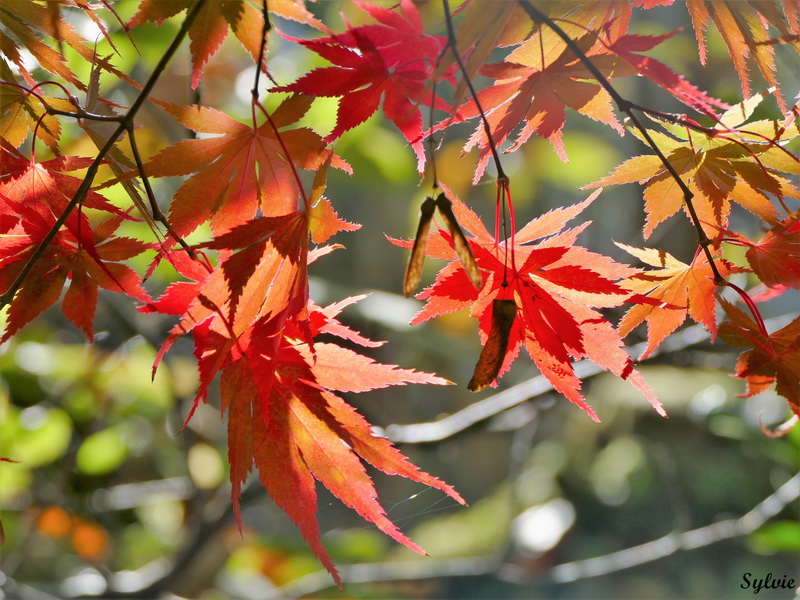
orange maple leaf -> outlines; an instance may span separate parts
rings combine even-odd
[[[514,51],[504,63],[490,64],[481,69],[481,73],[496,80],[496,84],[478,92],[478,100],[489,122],[495,144],[500,146],[521,123],[525,123],[509,151],[515,150],[530,138],[534,133],[549,140],[560,158],[566,162],[567,158],[562,139],[567,107],[593,119],[608,124],[621,134],[623,130],[614,113],[610,96],[591,76],[587,69],[564,44],[558,44],[549,30],[541,30]],[[480,180],[491,155],[489,144],[483,126],[479,126],[464,147],[464,154],[477,146],[481,151],[473,182]],[[480,114],[475,100],[471,99],[454,114],[457,121],[475,118]],[[584,32],[577,42],[586,52],[596,44],[595,34]],[[604,64],[600,68],[610,72],[612,65]]]
[[[265,315],[237,334],[218,313],[193,328],[202,384],[196,403],[204,396],[211,378],[219,371],[222,409],[228,418],[229,459],[231,466],[232,498],[238,519],[240,490],[253,466],[271,497],[294,521],[317,556],[341,586],[340,579],[321,542],[316,517],[317,504],[315,478],[349,506],[394,539],[417,552],[423,552],[388,519],[361,461],[367,462],[389,474],[398,474],[444,491],[459,502],[464,501],[450,486],[423,472],[407,461],[386,438],[376,436],[367,422],[333,392],[359,392],[392,385],[411,383],[445,384],[450,382],[429,374],[377,363],[339,345],[311,341],[316,334],[326,332],[369,345],[375,344],[342,325],[334,316],[349,300],[324,310],[309,303],[309,319],[304,322]]]
[[[750,91],[748,60],[752,57],[768,84],[776,88],[776,95],[782,110],[786,113],[786,106],[779,89],[779,83],[775,74],[776,68],[774,56],[774,49],[771,43],[770,26],[774,27],[788,42],[798,48],[797,34],[799,33],[797,3],[793,0],[781,0],[783,15],[774,0],[762,2],[724,2],[701,0],[687,0],[687,6],[697,38],[701,63],[706,65],[707,53],[704,34],[710,20],[714,23],[727,46],[731,58],[741,81],[743,94],[749,97]]]
[[[595,75],[566,43],[548,27],[540,26],[501,63],[485,65],[479,72],[496,80],[495,84],[479,92],[478,99],[489,123],[496,146],[502,144],[519,124],[524,123],[515,141],[507,151],[511,152],[528,140],[533,133],[548,138],[560,158],[566,162],[567,158],[562,139],[566,107],[610,126],[622,134],[622,128],[616,118],[609,93],[596,80]],[[606,80],[636,74],[647,77],[693,109],[712,114],[715,107],[728,108],[726,104],[706,94],[654,58],[641,55],[675,34],[674,32],[658,36],[625,35],[630,16],[630,7],[621,3],[596,3],[555,19]],[[477,145],[481,151],[474,182],[481,177],[491,153],[484,127],[479,126],[464,148],[465,153]],[[459,120],[479,117],[476,100],[472,99],[457,111],[454,118]],[[565,7],[563,3],[553,3],[545,11],[557,14]],[[565,4],[569,10],[575,9],[571,4]]]
[[[655,269],[635,274],[620,285],[632,291],[659,301],[664,305],[642,304],[631,307],[619,324],[619,334],[624,337],[645,320],[648,327],[648,345],[639,360],[646,358],[665,338],[682,324],[688,316],[708,329],[712,334],[716,336],[716,309],[715,294],[716,286],[713,280],[713,274],[704,253],[699,253],[690,264],[683,263],[663,250],[637,248],[619,243],[615,244]],[[716,259],[715,264],[723,277],[743,270],[724,260]]]
[[[62,78],[79,89],[86,90],[86,84],[71,69],[63,53],[44,42],[48,38],[59,43],[65,43],[87,63],[97,65],[123,79],[129,80],[124,74],[115,68],[106,60],[97,56],[91,44],[77,33],[71,23],[61,17],[58,5],[54,2],[49,2],[44,5],[30,0],[4,0],[0,9],[0,44],[3,56],[12,62],[29,85],[35,85],[36,81],[29,72],[25,57],[18,47],[18,40],[36,61],[41,68]],[[92,18],[103,36],[114,46],[110,36],[100,19]],[[82,6],[85,12],[91,15],[95,7]],[[5,85],[2,90],[5,95]]]
[[[216,0],[205,3],[189,29],[190,47],[192,58],[192,89],[197,87],[205,64],[220,48],[230,29],[255,62],[261,52],[264,21],[260,6],[248,0]],[[130,28],[151,22],[161,25],[163,21],[188,9],[194,4],[194,0],[141,0],[137,12],[126,25]],[[311,25],[319,29],[328,30],[305,7],[305,0],[269,0],[268,10],[283,17]]]
[[[15,86],[16,77],[6,62],[0,60],[0,87],[2,91],[0,105],[0,140],[6,140],[13,148],[19,148],[26,139],[30,132],[35,131],[37,137],[42,140],[54,152],[57,148],[62,126],[57,116],[47,113],[45,106],[39,98],[22,87]],[[38,94],[50,107],[66,111],[74,110],[74,106],[64,99],[46,96]]]
[[[785,126],[772,121],[759,121],[743,124],[766,94],[759,94],[725,112],[710,133],[692,130],[672,124],[659,122],[670,135],[653,130],[649,134],[694,195],[693,204],[708,236],[713,237],[719,228],[727,227],[732,200],[767,222],[774,225],[778,220],[778,212],[771,198],[800,198],[800,189],[783,174],[800,175],[800,161],[778,145],[800,134],[798,125]],[[631,158],[620,165],[608,176],[586,187],[590,188],[608,185],[638,182],[645,186],[644,197],[647,216],[644,233],[647,239],[659,224],[683,208],[688,213],[681,189],[656,155],[643,155]],[[634,135],[642,139],[639,131],[631,130]]]
[[[179,141],[156,154],[146,166],[147,172],[156,177],[192,175],[175,193],[170,210],[170,220],[177,234],[186,235],[210,219],[212,230],[218,235],[253,218],[259,209],[267,216],[281,215],[296,210],[301,193],[294,169],[318,170],[328,157],[325,145],[317,134],[305,127],[280,131],[280,141],[269,121],[255,128],[235,120],[218,110],[201,106],[183,106],[161,103],[164,108],[184,125],[198,132],[218,136]],[[286,99],[272,114],[272,122],[279,130],[296,122],[310,106],[310,98],[296,95]],[[341,159],[333,157],[334,166],[350,169]]]

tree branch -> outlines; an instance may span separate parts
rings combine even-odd
[[[800,474],[797,474],[748,512],[738,518],[721,520],[696,529],[670,534],[643,544],[612,553],[584,560],[560,564],[538,574],[525,583],[552,581],[556,583],[566,583],[613,573],[658,560],[679,552],[697,549],[729,539],[745,536],[756,530],[791,503],[800,498]],[[481,576],[497,572],[502,565],[503,551],[501,551],[480,557],[417,561],[400,561],[354,565],[343,565],[338,567],[342,580],[347,583],[424,580],[445,577]],[[318,571],[279,588],[268,600],[305,596],[332,587],[330,576],[324,571]]]
[[[481,422],[523,403],[543,395],[553,390],[552,384],[544,376],[539,375],[470,405],[459,411],[436,421],[402,425],[393,424],[385,427],[385,434],[392,442],[409,444],[438,442],[451,437]],[[693,325],[668,337],[661,345],[650,354],[649,358],[678,351],[709,339],[710,335],[702,325]],[[605,371],[587,358],[574,364],[575,375],[583,380]],[[770,330],[780,329],[791,321],[791,314],[767,320],[765,326]],[[632,356],[640,355],[647,348],[647,342],[642,342],[627,349]],[[544,398],[538,398],[537,403],[542,404],[548,401]]]
[[[663,558],[681,551],[693,550],[726,540],[747,535],[756,530],[791,503],[800,498],[800,474],[796,474],[773,493],[762,501],[751,510],[739,518],[720,520],[706,526],[678,533],[671,533],[641,545],[594,558],[557,565],[550,571],[549,576],[558,583],[565,583],[616,572]]]

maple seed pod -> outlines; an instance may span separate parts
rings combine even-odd
[[[454,248],[456,253],[470,280],[477,289],[481,289],[483,281],[482,277],[468,243],[459,225],[451,208],[451,202],[447,199],[445,195],[440,193],[435,201],[438,208],[444,219],[453,238]]]
[[[410,297],[417,287],[419,283],[423,266],[428,233],[431,220],[436,207],[436,202],[430,197],[427,196],[421,207],[421,213],[417,231],[410,259],[404,275],[403,289],[405,297]]]
[[[474,370],[473,375],[467,386],[469,390],[476,392],[484,389],[496,379],[506,356],[510,332],[516,317],[516,305],[514,300],[502,299],[495,299],[492,304],[492,325],[487,339]]]

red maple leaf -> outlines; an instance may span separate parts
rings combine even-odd
[[[315,478],[341,500],[394,539],[419,553],[423,551],[398,530],[377,501],[375,489],[363,466],[364,461],[389,474],[398,474],[444,491],[460,502],[464,502],[451,487],[414,467],[384,438],[376,436],[367,422],[333,392],[338,391],[356,392],[411,382],[441,384],[448,382],[431,375],[380,364],[334,344],[314,343],[313,347],[296,339],[303,333],[287,326],[277,340],[277,350],[269,361],[263,357],[273,350],[276,339],[275,322],[270,319],[257,322],[249,334],[239,338],[240,357],[223,368],[221,382],[222,408],[228,414],[229,452],[234,500],[238,517],[238,496],[249,471],[255,466],[260,479],[273,499],[298,526],[314,552],[341,586],[341,581],[321,542],[315,516],[317,505]]]
[[[548,139],[561,159],[567,161],[562,136],[567,107],[611,126],[621,134],[623,130],[616,117],[608,94],[597,82],[589,81],[591,74],[566,45],[556,45],[554,50],[549,44],[556,41],[549,30],[540,30],[512,53],[505,62],[486,65],[480,73],[496,80],[495,84],[479,92],[478,99],[489,123],[495,143],[501,145],[522,122],[523,126],[509,152],[518,148],[535,133]],[[491,154],[485,129],[480,125],[464,147],[465,153],[477,146],[481,151],[473,182],[477,182],[482,176]],[[458,120],[475,118],[480,115],[475,100],[471,99],[457,111],[454,118]],[[595,34],[585,32],[576,42],[587,52],[596,44]],[[607,72],[612,69],[600,67]]]
[[[417,324],[437,315],[467,309],[478,319],[481,339],[485,345],[492,331],[495,300],[513,301],[517,312],[508,332],[501,374],[509,368],[523,344],[537,366],[559,392],[582,408],[595,420],[600,420],[580,393],[581,382],[574,373],[572,359],[587,358],[631,383],[642,391],[660,414],[664,414],[663,409],[624,350],[621,339],[610,323],[594,308],[617,306],[631,299],[631,293],[619,286],[617,280],[628,277],[638,271],[575,245],[576,237],[588,223],[576,229],[562,231],[565,223],[576,216],[593,200],[596,194],[580,204],[551,211],[528,223],[510,240],[498,242],[487,231],[478,217],[458,199],[451,196],[453,211],[464,229],[476,236],[469,241],[478,266],[485,275],[483,287],[477,291],[455,257],[449,234],[443,231],[431,232],[427,247],[427,255],[452,261],[438,273],[435,283],[417,296],[428,301],[411,323]],[[394,241],[409,248],[410,243]]]
[[[632,34],[623,36],[608,45],[607,50],[626,61],[640,75],[646,77],[672,94],[683,103],[697,111],[712,116],[716,114],[715,108],[728,109],[729,105],[703,92],[689,82],[682,76],[676,73],[663,63],[651,57],[643,56],[637,53],[650,50],[659,44],[675,35],[680,30],[676,30],[665,34],[654,36]]]
[[[333,141],[346,131],[362,123],[375,113],[382,102],[384,113],[393,121],[417,154],[419,170],[424,163],[424,151],[422,144],[423,121],[419,108],[420,104],[442,108],[448,106],[439,98],[432,99],[428,85],[437,59],[444,45],[444,38],[426,34],[422,28],[418,12],[410,0],[401,2],[402,14],[361,3],[358,4],[383,24],[349,28],[344,34],[309,40],[285,37],[317,53],[334,65],[313,70],[292,84],[276,87],[272,91],[301,92],[308,95],[324,97],[340,97],[336,125],[325,141]]]
[[[724,230],[726,241],[747,247],[746,256],[748,262],[753,271],[764,284],[773,288],[780,286],[792,287],[796,289],[800,288],[800,222],[796,216],[790,216],[773,226],[757,243],[729,230]]]
[[[486,65],[480,72],[496,80],[495,84],[479,92],[478,98],[489,122],[496,145],[502,144],[520,123],[524,124],[509,152],[515,150],[535,133],[548,139],[561,159],[568,160],[561,136],[566,118],[566,107],[610,126],[622,134],[622,129],[614,113],[610,96],[574,52],[548,28],[541,28],[528,38],[501,63]],[[569,14],[559,26],[572,35],[574,42],[607,80],[637,74],[647,77],[692,108],[707,113],[714,113],[713,108],[729,106],[705,94],[658,60],[638,54],[651,49],[675,33],[658,36],[624,35],[630,14],[623,9],[619,15],[604,14],[601,19],[592,20],[602,8],[597,7],[585,13]],[[464,148],[465,153],[477,145],[481,150],[474,181],[481,177],[491,154],[484,127],[479,126]],[[455,113],[456,120],[476,118],[479,114],[475,100],[470,100]]]
[[[0,176],[0,195],[6,196],[5,208],[0,209],[0,215],[5,213],[10,217],[13,213],[20,219],[23,211],[28,215],[35,211],[48,223],[53,224],[59,218],[82,184],[82,179],[69,174],[89,167],[94,162],[91,158],[68,156],[57,157],[40,163],[25,157],[13,150],[0,149],[0,157],[4,171]],[[123,218],[132,218],[109,202],[95,190],[90,189],[82,203],[83,207],[99,210],[117,215]],[[72,211],[64,226],[76,237],[80,235],[81,227],[89,228],[88,222],[80,211]],[[7,223],[2,226],[6,228],[11,221],[9,217]]]
[[[781,329],[768,335],[748,315],[728,302],[721,300],[722,306],[730,320],[722,323],[719,328],[719,336],[735,347],[753,347],[739,356],[735,369],[735,377],[746,380],[747,386],[744,397],[753,396],[776,385],[776,392],[787,399],[792,410],[796,415],[800,416],[800,317],[796,318],[790,323]]]
[[[71,281],[61,304],[62,313],[86,334],[89,341],[93,340],[93,323],[98,297],[98,287],[124,294],[144,302],[149,300],[138,274],[121,262],[142,252],[149,246],[137,240],[112,235],[123,219],[119,216],[113,216],[92,230],[85,219],[77,236],[67,229],[61,230],[47,247],[22,284],[9,308],[6,330],[0,342],[5,341],[58,300],[62,293],[65,281]],[[52,226],[52,222],[34,210],[17,205],[23,218],[7,235],[0,238],[0,293],[8,289]]]
[[[81,206],[112,214],[110,218],[93,228],[83,210],[73,211],[23,282],[9,309],[7,326],[2,341],[6,340],[58,300],[68,279],[70,283],[62,303],[62,311],[67,318],[82,330],[89,339],[93,339],[93,322],[98,296],[98,286],[145,301],[149,298],[141,286],[141,277],[121,262],[143,252],[148,246],[140,241],[113,235],[122,220],[131,218],[95,191],[90,190]],[[0,293],[9,289],[31,256],[62,214],[83,181],[66,173],[89,167],[93,159],[65,156],[38,163],[12,152],[0,151],[6,173],[0,179],[0,226],[5,234],[0,240]]]

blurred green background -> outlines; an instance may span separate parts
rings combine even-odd
[[[292,524],[254,481],[244,490],[242,534],[233,522],[227,479],[226,434],[215,396],[180,430],[196,390],[196,373],[189,340],[178,342],[151,383],[150,374],[155,352],[172,322],[138,313],[124,297],[102,293],[92,346],[54,309],[0,348],[0,455],[20,462],[0,462],[0,513],[7,538],[0,550],[0,598],[37,598],[109,594],[112,589],[129,597],[266,598],[290,594],[321,598],[750,598],[754,590],[742,589],[743,575],[800,578],[798,505],[800,429],[776,440],[765,436],[759,426],[775,427],[789,416],[784,400],[771,393],[741,400],[742,383],[729,377],[738,352],[691,330],[640,368],[671,416],[660,419],[636,390],[610,375],[587,376],[585,394],[604,422],[598,425],[564,399],[546,392],[493,415],[441,439],[397,444],[419,467],[455,486],[471,505],[465,510],[439,492],[373,472],[382,502],[392,519],[432,556],[421,558],[392,542],[320,488],[319,518],[325,546],[350,583],[338,593]],[[379,361],[434,372],[460,384],[444,388],[406,387],[346,398],[393,439],[410,439],[426,430],[401,426],[434,421],[537,377],[531,361],[521,358],[496,389],[473,395],[464,388],[480,351],[474,319],[457,313],[411,329],[407,324],[422,303],[400,295],[406,253],[384,238],[412,236],[426,186],[420,186],[413,154],[391,125],[378,116],[342,138],[335,150],[354,166],[354,176],[333,172],[327,193],[341,217],[364,225],[360,231],[333,238],[347,247],[313,264],[311,296],[320,304],[367,292],[372,296],[344,312],[343,319],[366,335],[390,342],[369,354]],[[545,140],[535,139],[506,159],[520,224],[547,210],[586,198],[578,188],[603,176],[627,157],[646,151],[631,135],[624,138],[581,116],[570,113],[564,138],[570,163],[562,163]],[[709,33],[710,66],[702,69],[684,5],[635,13],[633,31],[652,34],[687,27],[652,53],[701,87],[730,102],[741,101],[740,85],[719,36]],[[203,102],[247,120],[253,68],[238,44],[230,38],[210,63],[196,97],[190,91],[188,54],[180,55],[162,78],[154,95],[175,102]],[[595,222],[581,237],[582,245],[626,261],[612,240],[643,246],[641,190],[632,185],[606,190],[584,214]],[[437,157],[441,180],[491,223],[495,189],[492,179],[470,188],[475,156],[458,157],[471,125],[448,134]],[[141,56],[118,31],[116,65],[142,80],[176,32],[179,19],[158,28],[147,24],[133,32]],[[283,85],[316,66],[312,55],[272,36],[270,74]],[[140,144],[147,155],[188,134],[152,105],[143,112]],[[695,253],[695,238],[690,224],[680,215],[663,224],[648,242],[687,260]],[[660,90],[639,81],[623,81],[619,90],[639,103],[665,110],[679,109]],[[355,26],[365,17],[351,4],[324,1],[312,9],[336,29],[341,8]],[[336,102],[320,98],[304,121],[325,135],[332,127]],[[797,313],[798,294],[788,294],[762,307],[774,325]],[[779,47],[778,62],[788,99],[798,91],[796,62]],[[93,149],[66,120],[63,152],[90,156]],[[131,89],[104,78],[103,94],[124,106],[133,96]],[[174,277],[167,268],[158,270],[146,285],[156,296]],[[180,180],[157,181],[156,193],[166,204]],[[793,598],[793,588],[761,591],[758,598]],[[742,518],[789,480],[780,499]],[[124,21],[134,13],[137,2],[113,3]],[[277,22],[290,35],[311,35],[299,25]],[[737,228],[756,234],[743,213],[734,217]],[[85,18],[74,22],[85,37],[95,39]],[[765,103],[757,117],[777,116],[777,107]],[[430,283],[439,266],[429,261],[423,281]],[[147,238],[146,227],[132,225],[126,233]],[[423,15],[436,21],[436,7],[422,4]],[[645,338],[639,329],[627,339],[631,346]]]

